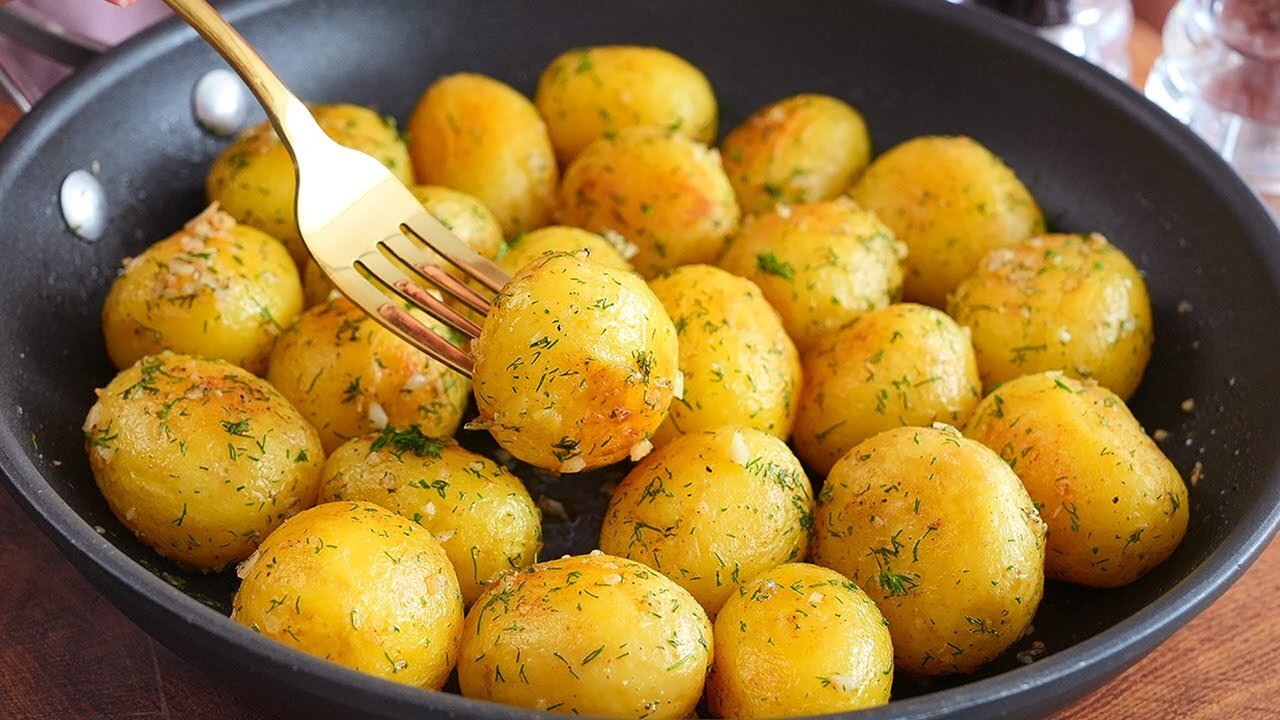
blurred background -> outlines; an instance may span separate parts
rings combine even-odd
[[[1280,213],[1280,0],[935,0],[973,6],[1015,18],[1042,38],[1094,63],[1143,90],[1149,98],[1196,131],[1260,193],[1276,213]],[[140,0],[126,10],[99,0],[0,0],[0,112],[22,111],[72,72],[72,67],[170,14],[161,0]]]
[[[14,87],[28,98],[36,99],[72,71],[68,65],[48,58],[11,38],[20,37],[32,44],[18,28],[22,25],[33,25],[67,37],[80,44],[96,49],[109,47],[168,15],[169,11],[161,0],[141,0],[126,10],[96,0],[0,0],[0,71]],[[1044,25],[1057,25],[1057,29],[1047,28],[1044,33],[1057,33],[1055,39],[1077,54],[1094,53],[1091,58],[1122,76],[1129,65],[1128,43],[1134,16],[1139,19],[1135,42],[1149,43],[1155,41],[1153,29],[1160,27],[1175,0],[956,0],[984,6]],[[1077,17],[1077,25],[1064,28],[1061,8],[1069,6]],[[1087,25],[1100,39],[1086,38],[1078,31],[1080,25]],[[1146,67],[1134,67],[1145,76]]]

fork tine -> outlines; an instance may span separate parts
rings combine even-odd
[[[401,229],[412,234],[451,263],[495,292],[500,292],[510,278],[507,274],[491,261],[485,258],[460,241],[437,220],[428,213],[422,211],[401,224]]]
[[[473,375],[474,365],[472,358],[460,349],[440,336],[393,302],[388,302],[377,308],[377,314],[394,328],[399,330],[403,337],[428,355],[463,375],[469,378]]]
[[[469,319],[462,315],[442,301],[408,279],[403,279],[395,282],[394,287],[401,295],[409,299],[415,305],[423,309],[433,316],[472,338],[478,338],[482,329]]]
[[[335,284],[354,304],[408,343],[429,356],[465,376],[471,377],[475,363],[466,352],[454,345],[406,311],[390,298],[381,283],[363,276],[357,267],[349,266],[335,273]]]
[[[377,250],[373,249],[365,252],[356,261],[356,266],[366,274],[369,281],[382,285],[448,326],[473,338],[480,335],[480,327],[416,284],[399,268]]]
[[[382,244],[392,255],[406,266],[414,270],[447,294],[457,299],[481,314],[487,314],[490,304],[488,300],[459,280],[450,275],[440,264],[444,259],[432,250],[419,248],[406,236],[402,234],[382,240]]]
[[[456,278],[451,275],[440,266],[426,263],[412,266],[430,281],[462,302],[472,309],[482,314],[487,314],[491,307],[491,302]]]

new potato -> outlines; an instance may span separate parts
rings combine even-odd
[[[976,271],[962,282],[948,302],[948,313],[970,329],[983,383],[989,389],[1020,376],[1058,369],[1076,378],[1093,379],[1126,400],[1136,391],[1151,355],[1153,325],[1150,301],[1141,275],[1124,254],[1099,235],[1056,235],[1036,237],[1009,247],[994,250],[984,258]]]
[[[1054,371],[1018,378],[1000,385],[978,405],[964,433],[996,451],[1018,475],[1048,525],[1046,572],[1049,578],[1098,587],[1114,587],[1129,584],[1168,558],[1182,541],[1188,522],[1188,493],[1182,478],[1117,395],[1097,384],[1081,382]]]
[[[646,278],[683,264],[714,262],[739,224],[740,215],[733,191],[720,162],[719,154],[688,138],[657,127],[633,127],[590,144],[566,169],[559,193],[556,215],[558,222],[596,232],[616,231],[639,249],[632,260],[637,271]]]
[[[761,573],[731,596],[715,620],[716,653],[707,688],[708,707],[715,716],[726,718],[775,718],[844,712],[882,705],[889,701],[894,667],[890,633],[878,608],[859,587],[838,573],[812,564],[792,563]]]
[[[683,378],[683,394],[672,402],[666,419],[653,438],[659,446],[681,434],[739,424],[761,430],[784,440],[790,436],[795,410],[795,400],[801,384],[801,367],[796,348],[786,333],[777,314],[754,283],[709,265],[689,265],[672,270],[648,283],[674,322],[679,341],[679,365]]]
[[[136,257],[125,261],[124,269],[112,285],[102,310],[102,325],[108,353],[117,368],[125,369],[141,358],[165,350],[227,360],[260,375],[266,368],[268,356],[278,334],[294,320],[302,308],[302,294],[297,270],[283,244],[211,206],[174,235],[156,243]]]
[[[637,275],[601,266],[572,254],[545,254],[521,270],[495,298],[474,348],[475,368],[473,379],[480,426],[486,427],[501,446],[519,459],[542,468],[569,474],[610,464],[639,451],[662,423],[674,394],[678,372],[676,331],[660,302]]]
[[[554,205],[558,170],[546,126],[531,102],[512,88],[492,78],[480,74],[460,73],[443,77],[431,85],[415,107],[409,121],[409,150],[419,182],[461,190],[480,200],[498,220],[506,237],[547,225]]]
[[[237,569],[243,581],[233,600],[232,619],[276,641],[342,665],[398,683],[435,690],[443,685],[456,662],[463,618],[462,603],[454,571],[441,548],[425,529],[375,504],[355,502],[321,504],[292,518],[269,536],[257,552]]]
[[[468,380],[394,335],[342,296],[306,310],[280,338],[273,350],[266,377],[315,427],[328,453],[347,440],[393,425],[399,427],[415,425],[432,437],[450,436],[457,430],[467,403],[469,388]],[[423,315],[419,319],[449,337],[446,327]]]
[[[389,426],[377,433],[348,441],[331,454],[324,467],[320,501],[357,500],[375,503],[410,519],[428,529],[444,549],[457,575],[464,602],[470,604],[502,572],[527,568],[533,564],[542,545],[541,515],[521,481],[496,462],[460,447],[454,441],[429,438],[416,427],[399,429]]]
[[[295,219],[296,182],[294,165],[285,147],[269,122],[264,121],[242,133],[214,162],[206,179],[206,191],[209,201],[217,203],[240,222],[259,229],[284,242],[297,265],[302,268],[310,257],[301,240]],[[309,108],[320,126],[332,140],[370,155],[381,162],[404,184],[413,184],[414,178],[407,149],[393,118],[378,115],[371,109],[350,104],[313,105]]]
[[[117,375],[103,390],[89,411],[83,427],[92,473],[113,514],[144,543],[182,567],[201,572],[215,572],[248,556],[282,521],[315,503],[324,456],[317,435],[292,405],[268,383],[227,362],[167,353],[143,358]]]
[[[812,553],[813,561],[850,577],[873,599],[888,622],[897,667],[909,673],[930,675],[972,672],[1000,654],[1027,631],[1042,597],[1044,585],[1045,526],[1018,478],[995,452],[947,427],[942,429],[910,427],[885,431],[857,445],[832,469],[818,498]]]
[[[830,96],[815,94],[802,94],[780,100],[757,111],[723,140],[721,150],[726,171],[743,213],[764,213],[781,203],[793,204],[831,200],[842,194],[870,160],[870,138],[861,115],[845,102]]]
[[[541,711],[588,716],[677,720],[688,717],[698,702],[713,655],[711,624],[702,609],[684,589],[642,564],[598,553],[539,563],[530,570],[505,575],[475,602],[467,616],[457,674],[463,695]]]
[[[667,576],[691,593],[712,617],[737,588],[761,572],[788,562],[804,560],[813,524],[813,500],[811,486],[798,460],[781,440],[760,431],[740,426],[727,427],[683,435],[649,455],[622,480],[613,494],[604,519],[599,546],[604,552],[642,562]]]
[[[721,268],[754,281],[783,319],[783,324],[801,352],[806,352],[834,332],[869,311],[897,302],[902,290],[904,250],[891,231],[872,214],[861,210],[845,198],[834,201],[779,207],[770,212],[748,218],[719,261]]]
[[[636,248],[615,233],[600,234],[566,226],[549,226],[515,237],[509,244],[508,250],[498,261],[499,267],[513,275],[543,254],[549,252],[561,252],[573,254],[587,252],[586,258],[592,262],[616,270],[629,271],[633,270],[628,258],[634,254]]]
[[[551,139],[561,162],[567,163],[594,141],[633,126],[656,126],[666,128],[704,144],[712,143],[716,133],[716,101],[708,80],[698,69],[678,56],[659,48],[615,45],[573,49],[559,55],[545,69],[539,79],[535,100],[536,107],[546,121]]]
[[[901,303],[867,313],[818,347],[805,358],[805,383],[800,398],[793,439],[798,455],[819,473],[826,473],[851,447],[878,433],[899,426],[928,426],[935,422],[962,425],[981,398],[977,364],[967,331],[942,312],[919,304]]]
[[[993,248],[1014,244],[1044,231],[1043,216],[1033,197],[1008,166],[979,143],[965,136],[924,136],[904,142],[874,159],[850,191],[852,198],[866,210],[874,212],[907,247],[905,297],[912,301],[943,308],[949,293],[978,266],[979,261]]]

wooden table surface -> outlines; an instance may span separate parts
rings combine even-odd
[[[258,720],[265,717],[230,687],[201,673],[153,640],[123,616],[74,570],[6,493],[0,492],[0,720],[170,720]],[[1277,540],[1230,591],[1158,649],[1107,686],[1058,715],[1052,720],[1266,720],[1280,716],[1280,544]],[[1139,25],[1133,39],[1134,75],[1143,78],[1160,45],[1152,29]],[[17,120],[14,108],[0,103],[0,136]]]

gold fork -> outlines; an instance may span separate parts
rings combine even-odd
[[[204,0],[164,0],[228,61],[257,97],[294,161],[297,183],[296,213],[300,234],[308,250],[330,280],[350,300],[404,340],[469,378],[475,364],[468,353],[443,338],[404,309],[405,301],[471,338],[478,337],[481,328],[423,286],[422,280],[484,316],[491,305],[486,298],[446,272],[441,263],[442,258],[496,293],[509,279],[505,272],[462,242],[433,217],[396,177],[374,158],[335,143],[321,129],[303,103],[284,84],[240,34]]]

